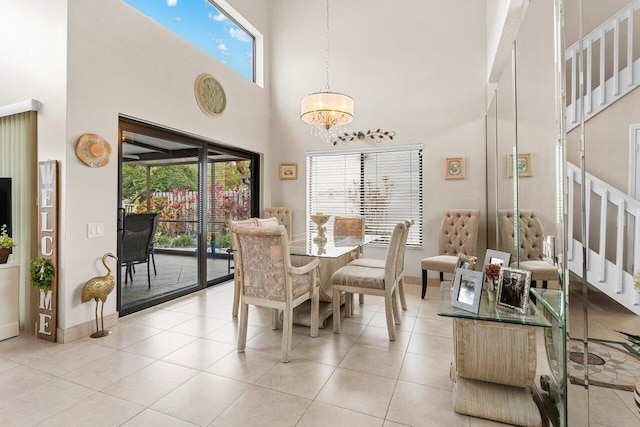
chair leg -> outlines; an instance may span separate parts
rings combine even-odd
[[[151,285],[150,278],[150,263],[148,259],[147,260],[147,265],[148,281],[148,287],[150,290]]]
[[[341,291],[338,291],[334,286],[333,291],[333,296],[332,300],[333,304],[333,329],[334,333],[340,333],[340,309]]]
[[[401,277],[398,282],[398,290],[400,299],[400,303],[403,310],[407,310],[407,306],[406,301],[404,290],[404,279],[405,278]]]
[[[426,270],[422,270],[422,290],[421,299],[424,299],[426,294],[427,286],[427,281],[428,271]]]
[[[239,324],[238,347],[237,346],[238,352],[244,352],[246,345],[247,332],[248,322],[248,304],[242,304],[240,312]]]
[[[547,289],[548,285],[548,282],[545,280],[543,280],[542,284],[542,288],[545,289]]]
[[[272,322],[271,329],[273,330],[277,330],[278,328],[279,314],[279,310],[274,308],[273,310],[272,308]]]
[[[154,275],[157,275],[157,271],[156,268],[154,252],[151,252],[151,256],[152,262],[153,263]]]
[[[282,350],[282,355],[281,360],[285,363],[289,362],[290,354],[291,350],[292,330],[292,326],[293,308],[288,308],[283,311],[283,327]]]
[[[393,309],[392,294],[388,292],[385,296],[385,310],[386,320],[389,338],[390,341],[396,341],[395,332],[395,328],[393,316]]]
[[[444,274],[443,272],[439,272],[439,274],[440,282],[444,281]]]
[[[359,302],[360,304],[364,304],[364,294],[359,294]]]
[[[234,294],[232,310],[232,317],[237,317],[240,303],[240,292],[241,292],[239,280],[240,279],[234,278]]]
[[[352,317],[353,309],[353,294],[351,293],[345,292],[345,317],[348,318]]]
[[[397,286],[392,293],[392,305],[395,324],[399,325],[401,324],[401,320],[399,315],[398,300],[398,291]]]
[[[319,330],[319,291],[316,289],[315,293],[311,296],[311,325],[310,336],[316,338],[314,337],[318,337],[319,333],[318,328]]]

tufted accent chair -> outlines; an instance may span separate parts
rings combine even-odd
[[[443,273],[454,273],[458,254],[472,255],[476,255],[477,236],[480,212],[479,210],[447,210],[444,215],[440,231],[438,250],[439,255],[422,259],[421,263],[422,273],[422,300],[425,296],[427,287],[427,280],[428,270],[432,270],[440,272],[440,281],[444,279]]]
[[[558,280],[558,274],[557,267],[543,260],[543,249],[544,231],[536,211],[520,209],[519,214],[520,238],[520,264],[518,268],[532,271],[531,286],[536,287],[536,280],[543,280],[543,288],[547,288],[547,281],[553,281]],[[514,214],[512,210],[499,210],[499,229],[503,247],[512,254],[512,260],[518,258],[514,247],[515,230],[514,225]],[[517,261],[510,266],[517,266]]]
[[[288,235],[290,239],[292,235],[292,208],[288,207],[268,207],[264,209],[264,218],[274,217],[278,219],[280,225],[284,225]]]

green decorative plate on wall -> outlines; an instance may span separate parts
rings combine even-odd
[[[195,84],[195,95],[199,106],[205,114],[211,117],[218,117],[224,112],[226,105],[226,96],[222,85],[212,75],[205,73],[198,75]]]

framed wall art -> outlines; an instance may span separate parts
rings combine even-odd
[[[297,180],[297,163],[284,163],[279,165],[279,180]]]
[[[451,158],[445,158],[444,165],[444,178],[448,180],[451,179],[465,179],[465,157],[453,157]]]
[[[519,177],[533,177],[532,168],[532,153],[519,153],[518,156],[517,168]],[[508,153],[507,158],[507,177],[513,177],[513,155]]]

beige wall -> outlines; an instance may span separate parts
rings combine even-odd
[[[345,91],[355,99],[355,120],[348,126],[351,131],[383,129],[397,131],[396,139],[381,145],[424,144],[424,250],[407,251],[406,272],[412,276],[420,276],[420,259],[436,254],[439,229],[444,211],[449,208],[470,208],[482,210],[482,224],[486,216],[485,201],[484,109],[486,80],[486,26],[484,2],[407,0],[400,2],[384,0],[354,0],[331,3],[331,88],[335,91]],[[325,15],[323,2],[273,0],[272,4],[273,34],[273,147],[272,170],[281,162],[296,162],[299,168],[299,180],[279,181],[276,174],[265,176],[273,190],[272,202],[278,206],[293,206],[294,233],[305,230],[305,152],[309,150],[329,150],[345,148],[329,146],[309,133],[309,128],[299,120],[300,100],[309,93],[325,87]],[[466,156],[466,180],[445,180],[443,176],[443,159],[456,156]],[[385,250],[367,249],[367,256],[384,257]],[[348,147],[379,146],[375,143],[353,142]],[[479,249],[485,245],[484,226],[480,234]]]
[[[92,304],[81,304],[80,297],[82,286],[90,278],[105,272],[99,260],[105,252],[116,252],[118,116],[123,114],[237,147],[263,153],[266,158],[270,157],[270,87],[259,87],[119,0],[92,2],[68,0],[68,14],[63,1],[42,1],[37,7],[30,1],[28,7],[20,2],[3,1],[2,16],[17,31],[29,31],[31,45],[22,47],[19,43],[2,43],[2,58],[16,58],[10,67],[0,67],[0,106],[27,98],[37,98],[43,103],[38,117],[39,158],[60,160],[60,242],[58,327],[65,329],[90,321],[94,317]],[[196,76],[203,72],[214,74],[225,88],[228,100],[226,113],[216,120],[205,116],[195,102],[193,87]],[[110,164],[100,169],[89,168],[76,158],[75,149],[78,138],[88,132],[100,134],[113,146]],[[268,2],[229,1],[265,36],[266,58],[270,47]],[[87,240],[87,223],[105,223],[105,238]],[[105,316],[116,311],[115,293],[106,303]],[[266,177],[274,174],[269,161],[262,170]],[[270,186],[264,185],[263,192],[265,200],[271,200]],[[15,40],[13,34],[3,34],[4,40]],[[269,65],[267,61],[265,81],[269,82]]]

